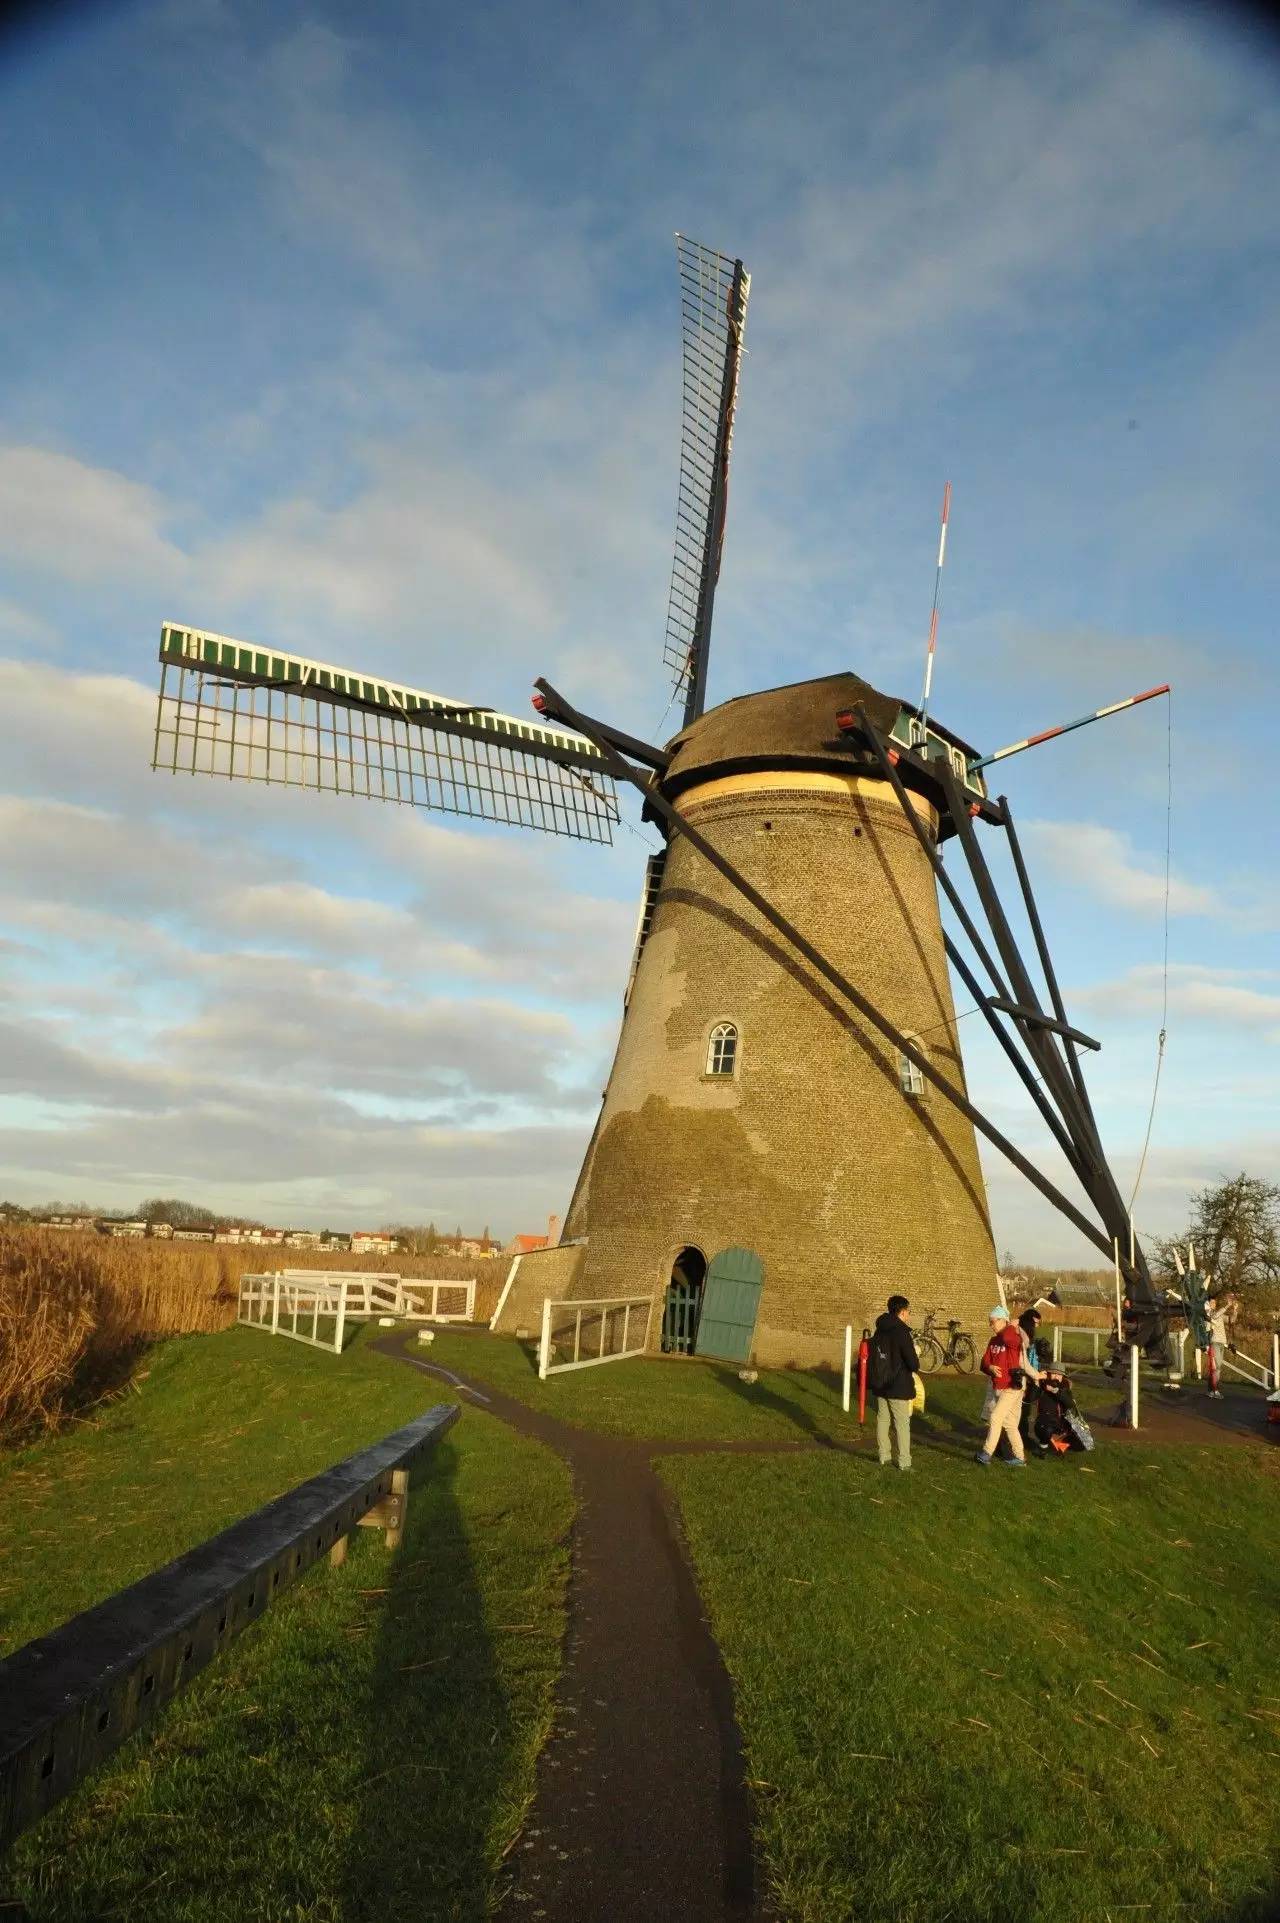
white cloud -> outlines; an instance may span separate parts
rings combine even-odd
[[[1170,967],[1168,1005],[1172,1014],[1191,1024],[1200,1023],[1259,1032],[1261,1040],[1280,1043],[1280,992],[1249,985],[1248,971],[1194,964],[1179,964]],[[1158,1014],[1162,1004],[1162,971],[1158,965],[1135,966],[1119,979],[1074,991],[1073,1000],[1111,1016]],[[1255,978],[1277,979],[1266,971],[1255,971]]]
[[[1127,834],[1097,823],[1032,821],[1022,825],[1021,833],[1036,857],[1055,877],[1084,890],[1110,907],[1140,914],[1162,913],[1165,892],[1163,868],[1135,854]],[[1222,911],[1222,904],[1214,890],[1171,874],[1169,886],[1169,908],[1172,915],[1212,915]]]
[[[91,466],[72,456],[41,446],[0,446],[0,551],[13,565],[43,569],[66,581],[91,582],[144,575],[160,588],[181,581],[187,568],[184,556],[161,532],[168,513],[156,492],[113,470]]]

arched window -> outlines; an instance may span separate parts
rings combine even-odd
[[[735,1073],[738,1059],[739,1037],[737,1026],[730,1022],[719,1022],[711,1029],[708,1040],[705,1074],[710,1077],[732,1077]]]
[[[925,1078],[920,1069],[906,1054],[899,1052],[898,1063],[900,1086],[904,1095],[917,1100],[924,1097],[926,1088]],[[918,1053],[923,1053],[923,1048],[919,1038],[909,1035],[906,1038]]]

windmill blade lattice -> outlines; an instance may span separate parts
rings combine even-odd
[[[683,355],[683,391],[680,470],[674,560],[663,658],[672,675],[673,699],[684,699],[686,724],[702,712],[705,702],[706,667],[715,589],[719,577],[727,501],[728,470],[750,281],[741,263],[678,234],[677,247],[681,292]]]
[[[165,624],[160,648],[161,676],[152,766],[158,770],[278,784],[417,806],[609,844],[618,811],[615,787],[595,746],[579,736],[299,657],[258,648],[201,630]]]

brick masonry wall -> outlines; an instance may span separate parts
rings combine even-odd
[[[605,1102],[565,1232],[588,1237],[576,1294],[601,1296],[663,1289],[678,1250],[696,1245],[707,1257],[738,1243],[762,1256],[765,1280],[756,1333],[756,1358],[766,1364],[837,1362],[845,1324],[868,1325],[895,1289],[909,1295],[918,1320],[933,1306],[978,1330],[995,1295],[995,1258],[973,1128],[936,1090],[914,1099],[901,1091],[896,1051],[843,1004],[685,841],[675,839],[650,935],[642,955]],[[940,1072],[964,1088],[933,874],[891,792],[874,783],[857,792],[750,786],[728,794],[719,782],[714,796],[699,803],[696,788],[681,801],[701,829],[903,1031],[919,1037]],[[731,1080],[704,1076],[708,1033],[717,1020],[733,1020],[740,1031],[739,1070]]]
[[[544,1299],[572,1300],[580,1283],[585,1250],[583,1246],[558,1246],[523,1255],[497,1322],[497,1333],[512,1333],[518,1328],[526,1328],[536,1337],[540,1328]]]

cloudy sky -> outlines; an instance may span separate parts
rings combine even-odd
[[[1276,878],[1276,695],[1280,66],[1247,26],[1161,6],[851,4],[359,6],[166,0],[69,11],[0,45],[0,1194],[124,1205],[163,1191],[274,1219],[354,1226],[403,1217],[528,1230],[566,1201],[613,1047],[648,830],[596,851],[372,805],[149,773],[159,623],[172,617],[523,713],[535,672],[644,735],[660,728],[679,396],[674,228],[743,256],[754,277],[711,698],[849,666],[897,693],[918,691],[943,480],[955,488],[934,708],[966,737],[991,747],[1166,679],[1175,696],[1011,762],[1002,782],[1022,825],[1072,1013],[1105,1043],[1090,1070],[1105,1136],[1127,1191],[1145,1130],[1161,1015],[1168,719],[1174,772],[1167,1057],[1138,1222],[1172,1229],[1191,1189],[1225,1169],[1280,1175],[1280,890]],[[987,1162],[998,1243],[1024,1259],[1080,1260],[1083,1244],[1010,1171]],[[1009,1075],[968,1018],[961,1027],[977,1099],[1053,1168]]]

